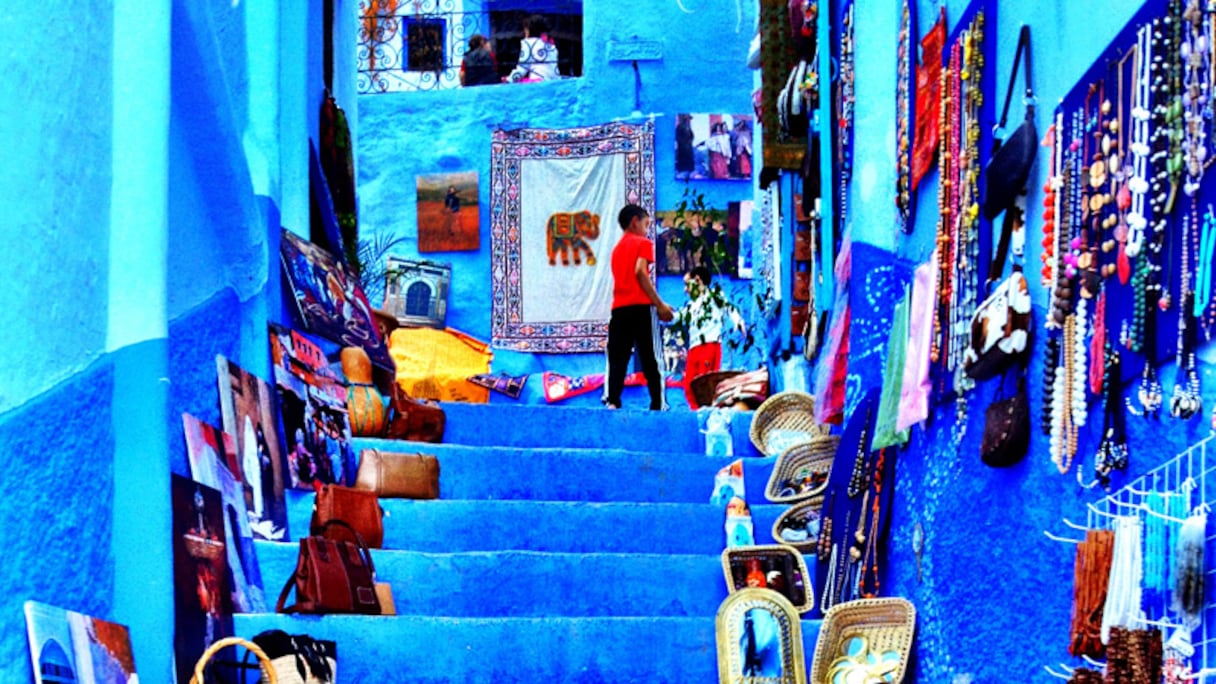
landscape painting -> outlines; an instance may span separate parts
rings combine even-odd
[[[417,196],[418,252],[422,253],[456,251],[477,251],[480,246],[480,224],[478,194],[478,172],[472,171],[446,174],[417,176],[416,180]]]

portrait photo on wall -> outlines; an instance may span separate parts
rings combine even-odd
[[[474,171],[433,175],[416,176],[417,200],[418,253],[455,251],[474,251],[480,248],[480,234],[478,173]]]
[[[689,212],[681,216],[675,211],[656,211],[652,223],[655,234],[656,272],[661,275],[683,275],[696,266],[706,266],[715,275],[737,276],[739,267],[740,233],[742,215],[740,202],[729,202],[726,211],[712,211],[705,215]]]
[[[386,342],[381,335],[371,307],[361,286],[342,261],[335,258],[333,254],[283,228],[281,233],[282,237],[280,253],[283,273],[292,292],[302,326],[307,331],[345,346],[360,346],[366,351],[373,364],[387,370],[393,369]]]
[[[313,490],[314,483],[351,485],[353,481],[356,465],[346,407],[346,387],[328,365],[324,354],[318,346],[297,331],[271,323],[269,329],[272,361],[286,451],[286,487]]]
[[[676,150],[675,176],[677,180],[698,180],[705,179],[750,181],[752,177],[753,159],[752,135],[753,131],[753,116],[743,114],[702,114],[682,113],[677,115],[675,132]]]
[[[241,481],[246,492],[248,519],[254,538],[280,542],[286,538],[287,520],[284,489],[285,467],[281,451],[275,398],[266,382],[248,373],[221,355],[216,355],[217,375],[224,431],[234,437],[240,473],[232,474]]]

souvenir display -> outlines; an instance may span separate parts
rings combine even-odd
[[[173,564],[173,577],[175,613],[174,653],[177,666],[177,682],[188,681],[193,671],[192,666],[211,645],[233,633],[231,595],[227,583],[227,545],[222,498],[217,490],[174,474],[171,483]]]
[[[913,68],[916,64],[916,1],[902,0],[900,26],[898,37],[896,80],[896,201],[899,227],[902,232],[911,232],[913,225],[914,195],[912,189],[912,134],[915,127],[913,119]]]

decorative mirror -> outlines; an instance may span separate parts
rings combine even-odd
[[[782,595],[769,589],[747,588],[729,595],[718,610],[715,629],[718,655],[720,684],[806,684],[806,670],[799,616],[793,605]]]
[[[447,300],[451,277],[451,265],[427,261],[413,261],[390,256],[387,260],[384,309],[393,315],[401,325],[445,328]]]

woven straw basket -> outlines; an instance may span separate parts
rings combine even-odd
[[[724,380],[741,374],[745,371],[735,370],[723,370],[703,373],[689,380],[689,387],[699,408],[712,406],[714,400],[717,385]]]
[[[820,494],[792,505],[781,514],[774,523],[771,532],[773,538],[778,544],[796,549],[803,554],[814,554],[816,550],[818,535],[811,535],[804,541],[787,541],[780,535],[780,531],[793,519],[808,517],[819,519],[822,509],[824,497]]]
[[[769,456],[778,454],[770,452],[769,439],[784,432],[786,436],[793,433],[805,433],[805,441],[830,434],[830,427],[816,423],[814,416],[815,400],[810,394],[794,391],[784,391],[771,396],[763,402],[754,414],[750,430],[750,436],[753,443],[760,452]]]
[[[810,576],[802,554],[795,549],[780,545],[758,545],[752,546],[727,548],[721,553],[721,558],[728,594],[747,588],[746,584],[738,586],[735,581],[731,566],[737,564],[745,567],[749,559],[774,560],[782,571],[787,583],[787,590],[779,592],[787,598],[799,613],[805,613],[814,608],[815,602],[812,584],[814,578]],[[803,595],[796,604],[791,591],[790,574],[795,568],[803,579]]]
[[[839,656],[841,644],[855,636],[864,637],[872,650],[897,652],[901,658],[893,682],[898,684],[904,680],[913,642],[915,626],[915,608],[908,600],[901,598],[879,598],[875,599],[864,599],[842,603],[832,607],[825,615],[816,645],[809,684],[830,684],[827,680],[827,673],[833,661]]]
[[[218,652],[229,646],[238,645],[244,647],[258,659],[264,684],[278,684],[277,676],[272,663],[264,651],[253,642],[237,637],[229,637],[218,640],[214,643],[204,652],[195,665],[194,672],[189,684],[201,684],[205,681],[204,676],[205,667]]]
[[[803,500],[822,493],[826,488],[839,441],[839,437],[828,435],[813,437],[807,442],[795,445],[785,450],[779,457],[770,476],[764,495],[772,503],[791,503]],[[813,488],[792,494],[782,495],[782,484],[789,480],[799,478],[807,474],[813,474],[822,478],[822,482]]]

